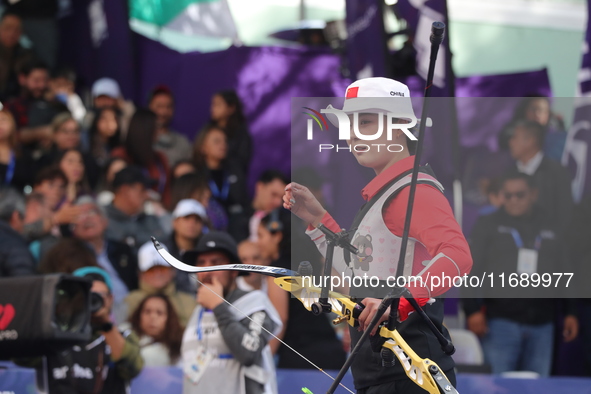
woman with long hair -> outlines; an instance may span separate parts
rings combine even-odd
[[[0,184],[5,185],[11,185],[22,191],[23,188],[32,181],[33,172],[31,168],[31,162],[21,154],[18,144],[16,125],[14,118],[10,112],[5,108],[0,111]]]
[[[157,181],[153,190],[159,193],[162,203],[169,208],[170,200],[169,166],[166,157],[161,153],[155,150],[153,146],[155,141],[157,128],[156,115],[151,111],[147,109],[138,109],[131,119],[124,146],[116,148],[112,151],[111,156],[123,158],[129,164],[133,164],[137,165],[143,169],[149,177]]]
[[[206,175],[207,180],[212,197],[220,204],[224,207],[231,224],[233,217],[239,216],[248,206],[249,202],[247,194],[246,181],[244,172],[230,161],[228,161],[228,147],[227,138],[223,130],[216,126],[210,126],[203,130],[195,141],[194,150],[194,160],[198,172]]]
[[[163,294],[152,294],[143,299],[130,318],[131,327],[140,339],[141,354],[144,359],[146,367],[153,367],[174,366],[179,362],[183,331],[184,330],[180,323],[178,316],[168,297]]]
[[[79,197],[85,195],[91,195],[91,190],[88,184],[84,159],[84,154],[78,149],[72,148],[60,152],[56,158],[55,164],[62,170],[65,175],[67,180],[66,189],[65,201],[72,203]]]
[[[102,170],[109,159],[111,151],[122,144],[120,120],[120,114],[115,108],[107,107],[97,111],[90,128],[90,153]]]
[[[228,146],[228,157],[247,172],[252,158],[252,140],[244,114],[242,102],[234,90],[220,90],[212,98],[210,110],[211,117],[209,125],[216,126],[224,131],[226,135]]]

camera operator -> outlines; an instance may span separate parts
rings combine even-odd
[[[75,346],[70,349],[47,357],[49,393],[58,393],[62,394],[87,393],[98,394],[102,393],[117,394],[125,394],[129,389],[130,380],[139,374],[143,366],[143,360],[141,356],[137,337],[129,330],[121,333],[113,324],[111,318],[111,309],[113,304],[112,285],[108,274],[103,270],[97,267],[84,267],[75,271],[73,275],[92,279],[91,298],[91,309],[93,313],[91,319],[93,334],[89,343],[84,346]]]

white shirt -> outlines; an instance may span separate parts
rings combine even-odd
[[[531,176],[536,172],[539,167],[544,156],[541,150],[535,156],[526,163],[525,164],[519,161],[517,163],[517,167],[518,171],[526,174]]]

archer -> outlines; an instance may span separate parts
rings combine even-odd
[[[449,340],[449,334],[443,325],[443,300],[432,298],[442,295],[449,288],[429,286],[428,277],[445,275],[453,277],[468,274],[472,266],[470,250],[440,185],[427,166],[421,168],[416,189],[414,215],[410,224],[408,250],[403,272],[392,272],[398,265],[398,256],[390,250],[400,250],[409,194],[414,157],[409,150],[409,139],[402,130],[394,130],[389,141],[385,132],[372,144],[399,144],[404,148],[399,151],[355,149],[358,145],[366,145],[362,136],[374,136],[387,121],[378,117],[391,112],[400,118],[398,123],[410,123],[415,119],[408,87],[400,82],[384,78],[369,78],[356,81],[347,88],[343,111],[349,115],[351,127],[348,143],[359,164],[373,169],[376,175],[361,192],[366,202],[353,221],[351,242],[355,245],[360,236],[368,253],[352,257],[349,265],[339,253],[335,253],[333,267],[337,272],[352,275],[374,275],[385,281],[388,275],[420,276],[426,280],[406,286],[438,328]],[[379,354],[372,352],[369,342],[365,342],[352,367],[355,386],[360,394],[424,393],[423,389],[408,379],[399,362],[390,368],[382,368]],[[417,314],[410,314],[413,309],[405,299],[401,299],[398,308],[398,319],[401,323],[397,329],[419,356],[434,360],[455,387],[454,360],[442,351],[436,338]],[[285,188],[284,206],[310,225],[306,231],[323,255],[326,250],[326,237],[316,226],[322,224],[335,233],[342,229],[306,187],[296,183],[291,183]],[[377,298],[365,297],[361,303],[366,307],[359,317],[359,330],[350,327],[352,346],[356,344],[376,312],[381,301]],[[379,241],[388,244],[388,248],[373,247]],[[381,319],[387,320],[388,312]]]

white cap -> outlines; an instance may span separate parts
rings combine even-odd
[[[110,97],[116,99],[121,96],[120,88],[118,84],[114,79],[108,78],[102,78],[96,81],[95,81],[92,87],[92,97],[94,98],[98,97],[102,95]]]
[[[174,219],[181,217],[185,217],[191,215],[195,215],[199,216],[202,220],[206,220],[208,217],[205,209],[203,205],[197,201],[193,199],[183,199],[178,202],[172,214]]]
[[[155,266],[160,266],[171,267],[160,255],[156,249],[151,241],[149,241],[140,247],[138,254],[138,267],[141,273],[148,271],[151,268]],[[166,249],[166,247],[162,246]]]
[[[359,79],[347,87],[345,95],[345,100],[342,111],[348,114],[356,112],[376,113],[380,112],[385,113],[391,113],[400,118],[412,121],[417,119],[414,112],[412,105],[409,88],[404,84],[396,80],[380,77]],[[335,115],[327,114],[332,124],[338,127],[339,123]],[[330,104],[326,109],[335,109]],[[430,126],[429,118],[426,126]]]

